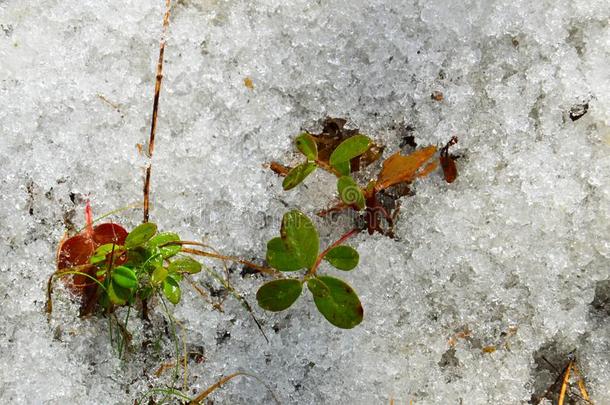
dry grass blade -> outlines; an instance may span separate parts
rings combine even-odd
[[[160,92],[163,75],[163,58],[166,41],[166,34],[169,24],[171,5],[171,0],[166,0],[166,11],[163,20],[163,30],[159,48],[159,56],[157,66],[155,88],[153,103],[153,108],[151,122],[151,127],[148,145],[148,149],[147,154],[149,159],[152,159],[154,148],[158,111]],[[144,197],[143,222],[148,222],[149,218],[149,205],[150,183],[152,166],[152,162],[150,160],[147,166],[144,185]]]
[[[256,380],[265,386],[272,396],[274,400],[277,404],[281,404],[280,403],[276,396],[269,386],[257,376],[249,373],[243,372],[236,372],[220,379],[201,393],[190,402],[189,405],[200,405],[202,401],[208,397],[211,393],[220,388],[226,383],[234,378],[239,376],[243,376],[252,378]]]
[[[592,403],[592,401],[591,401],[585,385],[584,379],[577,366],[576,363],[573,366],[573,371],[575,376],[578,378],[577,383],[582,396],[584,400],[590,403]]]
[[[274,276],[278,277],[282,274],[272,268],[261,266],[246,260],[241,259],[237,257],[232,256],[228,256],[206,251],[188,248],[183,247],[181,252],[195,255],[199,256],[231,261],[242,264],[257,270],[265,274]],[[170,244],[193,245],[202,245],[197,242],[181,241],[168,243]]]
[[[564,405],[565,395],[567,387],[569,383],[570,372],[572,367],[573,362],[571,361],[570,360],[567,367],[563,377],[560,392],[558,401],[558,405]]]

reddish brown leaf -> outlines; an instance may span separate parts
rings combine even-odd
[[[436,153],[437,149],[435,146],[429,146],[416,151],[406,156],[402,155],[398,152],[384,161],[382,169],[378,177],[375,187],[375,192],[382,190],[397,184],[405,182],[407,183],[411,182],[417,177],[428,174],[432,166],[428,165],[422,169],[420,168]]]
[[[123,244],[128,233],[124,228],[119,225],[110,223],[104,223],[92,228],[88,216],[86,215],[89,223],[85,230],[78,234],[61,242],[58,252],[57,259],[57,268],[58,272],[67,271],[74,267],[88,265],[90,258],[98,247],[104,244],[110,243]],[[81,306],[80,311],[81,315],[87,315],[94,309],[95,299],[97,295],[98,285],[88,277],[81,275],[71,275],[73,276],[64,278],[70,290],[81,298]],[[78,271],[95,278],[96,267],[92,265]],[[117,260],[116,264],[120,264]]]
[[[119,245],[123,245],[128,234],[128,233],[124,228],[119,225],[112,223],[104,223],[97,226],[93,228],[93,239],[96,245],[96,248],[104,244],[113,243]]]
[[[57,262],[57,266],[58,270],[63,270],[72,267],[87,264],[95,249],[95,245],[93,241],[87,237],[83,232],[77,235],[63,241],[60,247]]]
[[[446,183],[452,183],[457,177],[457,169],[454,157],[450,155],[448,151],[450,146],[451,146],[458,142],[458,138],[454,136],[450,140],[441,150],[439,159],[443,172]]]

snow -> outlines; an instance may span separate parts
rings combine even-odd
[[[442,144],[457,134],[458,181],[447,185],[438,174],[417,182],[414,197],[404,199],[396,239],[361,234],[351,242],[361,255],[359,268],[343,276],[358,292],[365,308],[365,322],[351,331],[335,329],[322,318],[306,293],[290,310],[273,315],[256,308],[254,295],[263,278],[232,275],[233,284],[251,303],[271,342],[267,343],[240,304],[228,297],[221,314],[188,287],[173,314],[180,326],[179,337],[190,349],[204,352],[205,362],[189,362],[186,394],[193,396],[232,371],[247,371],[260,377],[284,403],[410,403],[524,404],[548,387],[558,374],[541,360],[542,355],[561,369],[574,349],[593,401],[610,405],[610,327],[608,308],[610,121],[610,3],[606,1],[338,1],[257,1],[180,0],[174,3],[168,37],[153,174],[151,219],[162,229],[176,231],[185,239],[203,240],[223,252],[249,259],[264,257],[266,241],[277,234],[281,216],[292,207],[312,215],[334,197],[333,177],[318,172],[297,189],[284,193],[280,179],[263,165],[269,161],[296,162],[292,140],[302,129],[318,130],[325,116],[342,117],[393,152],[401,144],[401,126],[410,125],[419,145]],[[159,365],[172,361],[175,349],[160,305],[155,310],[151,329],[132,316],[133,351],[122,361],[111,347],[107,318],[77,318],[77,307],[58,286],[50,322],[43,311],[47,278],[54,270],[55,250],[68,226],[82,227],[84,202],[89,197],[97,215],[140,201],[144,160],[135,147],[147,139],[164,1],[22,1],[0,0],[0,314],[0,402],[17,404],[131,403],[149,390],[172,384],[172,370],[153,376]],[[214,403],[269,403],[273,400],[263,384],[240,376],[213,394]],[[129,209],[112,218],[131,228],[141,220],[141,211]],[[318,221],[325,244],[346,230]],[[575,122],[568,116],[572,108],[587,104],[587,112]],[[443,102],[430,98],[433,91],[443,92]],[[491,354],[481,350],[490,344],[498,349]],[[244,85],[244,78],[252,78],[253,90]],[[212,283],[202,274],[195,280]]]

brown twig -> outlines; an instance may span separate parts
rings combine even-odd
[[[226,383],[236,377],[241,375],[255,379],[264,385],[270,393],[278,405],[280,403],[276,396],[266,383],[263,382],[260,378],[255,375],[249,373],[243,372],[236,372],[220,379],[201,393],[196,397],[190,401],[189,405],[200,405],[203,400],[207,398],[210,394],[221,387]]]
[[[227,260],[245,265],[261,272],[262,273],[275,276],[279,276],[281,273],[272,268],[261,266],[252,262],[245,260],[232,256],[227,256],[219,254],[195,249],[187,248],[182,248],[181,252],[200,256],[205,257],[213,258],[223,260]]]
[[[163,74],[163,58],[166,41],[166,34],[169,24],[171,4],[171,0],[166,0],[166,11],[163,20],[163,27],[159,50],[159,56],[157,65],[156,76],[155,89],[151,122],[151,126],[147,154],[149,161],[147,165],[144,186],[144,197],[143,220],[144,223],[148,222],[149,218],[149,206],[150,184],[152,165],[152,159],[154,150],[154,146],[157,122],[158,110],[160,93]]]

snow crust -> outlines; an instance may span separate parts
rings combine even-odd
[[[307,293],[288,311],[273,315],[256,308],[254,294],[263,278],[232,274],[233,285],[251,302],[271,342],[267,344],[244,309],[230,297],[218,313],[189,288],[174,312],[187,348],[204,352],[205,362],[189,362],[188,396],[204,390],[223,375],[242,370],[259,375],[285,404],[385,403],[444,404],[525,404],[551,384],[558,374],[541,360],[543,355],[561,368],[575,349],[593,401],[610,405],[609,181],[610,157],[610,2],[602,0],[538,1],[505,0],[483,1],[278,1],[181,0],[175,2],[170,25],[153,173],[153,221],[187,239],[203,240],[223,252],[247,258],[264,258],[266,240],[276,235],[281,214],[294,207],[311,215],[334,196],[333,178],[318,173],[297,189],[284,193],[280,179],[262,165],[272,160],[295,162],[292,140],[302,129],[317,130],[324,116],[346,117],[350,124],[387,146],[386,153],[397,150],[408,125],[419,144],[441,144],[457,134],[459,179],[449,186],[436,174],[415,184],[416,196],[404,200],[396,240],[360,234],[352,243],[362,256],[358,269],[344,276],[359,293],[365,308],[365,322],[351,331],[336,330],[319,316]],[[90,197],[95,213],[101,214],[141,200],[143,161],[135,146],[146,141],[164,1],[0,0],[0,402],[13,404],[129,404],[152,388],[162,388],[172,381],[171,370],[155,378],[155,369],[173,358],[174,344],[164,330],[162,308],[155,309],[156,330],[150,332],[132,317],[134,352],[121,362],[112,350],[105,318],[77,319],[77,308],[58,287],[55,310],[49,323],[43,312],[47,277],[54,271],[55,250],[67,226],[82,227],[84,200]],[[267,389],[255,380],[238,377],[211,396],[217,404],[272,403]],[[133,209],[112,218],[130,227],[138,223],[141,213]],[[319,223],[326,243],[343,230]],[[587,104],[587,113],[573,122],[569,111]],[[430,98],[433,90],[444,93],[441,103]],[[251,78],[254,89],[244,86],[244,78]],[[202,274],[196,280],[215,285]],[[498,349],[484,354],[487,345]]]

